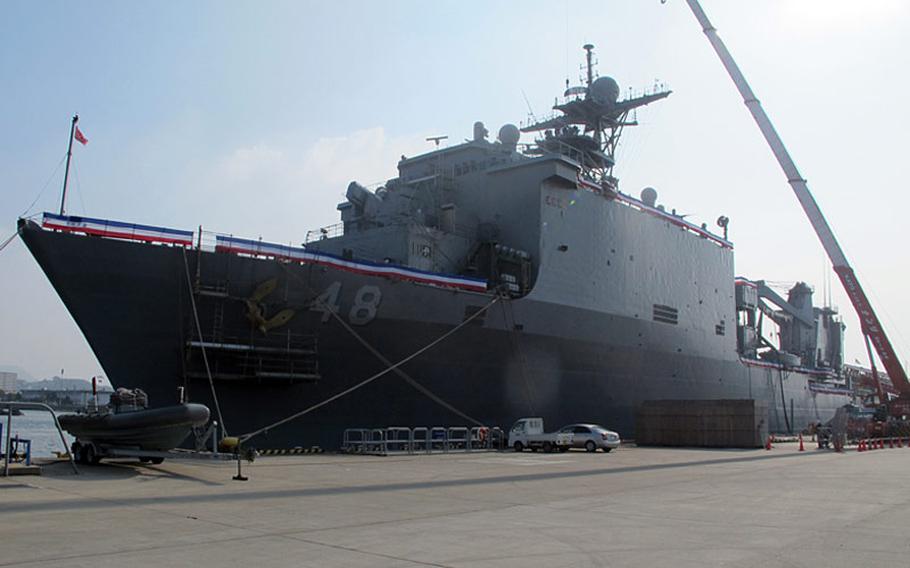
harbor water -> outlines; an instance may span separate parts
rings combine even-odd
[[[17,436],[21,439],[31,440],[32,457],[53,457],[56,452],[66,451],[74,438],[64,431],[64,435],[67,442],[67,448],[64,448],[53,420],[49,413],[42,411],[24,410],[20,416],[12,416],[12,420],[10,432],[13,439]],[[0,424],[3,430],[3,436],[1,444],[5,445],[5,440],[8,416],[0,416]]]

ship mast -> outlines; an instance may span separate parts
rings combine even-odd
[[[593,67],[592,58],[594,46],[593,44],[587,44],[582,47],[586,51],[587,73],[587,86],[591,87],[590,86],[593,82]]]
[[[567,87],[564,93],[564,102],[553,106],[555,114],[550,117],[524,126],[522,132],[541,132],[545,136],[536,140],[537,145],[529,150],[530,155],[560,154],[578,163],[584,177],[615,190],[616,180],[611,174],[615,163],[614,155],[624,126],[635,126],[637,122],[628,120],[629,113],[634,109],[669,96],[670,91],[658,85],[652,91],[621,100],[618,85],[614,79],[604,76],[595,78],[594,67],[593,44],[584,45],[586,61],[586,82],[583,86]]]
[[[66,196],[71,157],[72,155],[72,147],[76,125],[79,119],[78,114],[77,114],[72,117],[71,129],[69,138],[66,162],[64,179],[61,199],[60,210],[59,214],[62,216],[65,212],[65,200]]]
[[[589,43],[584,45],[583,48],[586,52],[587,81],[586,86],[590,89],[594,80],[593,75],[593,61],[592,63],[594,45]],[[603,143],[603,127],[599,117],[598,117],[594,126],[594,139],[603,152],[605,149]],[[613,155],[612,150],[609,155]],[[622,119],[625,120],[625,114]],[[612,174],[612,168],[610,168],[611,172]]]

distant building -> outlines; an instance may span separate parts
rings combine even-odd
[[[63,390],[42,389],[38,390],[22,390],[21,393],[22,400],[28,402],[38,402],[46,404],[57,410],[77,410],[86,407],[94,398],[93,394],[91,390]],[[97,397],[99,406],[107,405],[110,401],[111,391],[98,392]]]
[[[18,390],[17,382],[18,375],[14,372],[0,372],[0,391],[10,394],[15,394]]]
[[[73,390],[78,391],[91,390],[91,380],[76,378],[66,378],[56,376],[38,381],[29,382],[26,390],[40,390],[42,389],[64,391]]]

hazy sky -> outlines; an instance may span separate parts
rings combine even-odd
[[[445,133],[454,142],[470,137],[472,122],[482,119],[494,134],[502,124],[527,119],[529,102],[536,115],[545,115],[568,76],[577,83],[583,43],[595,43],[600,74],[614,76],[623,89],[648,87],[658,79],[671,85],[673,96],[638,113],[641,126],[627,131],[617,159],[622,191],[636,195],[646,184],[658,188],[659,201],[710,225],[721,213],[729,217],[738,275],[784,283],[808,280],[821,304],[828,263],[782,173],[683,0],[660,0],[423,2],[6,2],[0,25],[0,240],[14,233],[16,219],[38,198],[28,213],[57,210],[70,117],[78,111],[89,146],[75,148],[68,212],[187,229],[198,227],[271,240],[300,241],[306,230],[338,221],[335,209],[351,179],[368,185],[394,176],[397,157],[431,149],[425,137]],[[879,313],[903,361],[910,355],[910,304],[907,300],[908,260],[905,212],[910,206],[906,185],[910,3],[899,0],[703,0],[704,8],[737,59],[801,169]],[[81,333],[18,238],[0,254],[0,364],[20,365],[39,378],[65,370],[69,377],[102,373]],[[847,322],[847,361],[866,360],[856,317],[834,279],[832,300]]]

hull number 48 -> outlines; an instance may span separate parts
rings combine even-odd
[[[378,307],[381,301],[381,292],[377,286],[366,285],[359,288],[354,295],[352,304],[347,316],[350,323],[356,325],[365,325],[371,322],[376,316]],[[332,313],[339,313],[341,308],[340,299],[342,288],[341,282],[336,281],[329,286],[315,299],[311,309],[323,313],[321,320],[326,323],[331,317]]]

